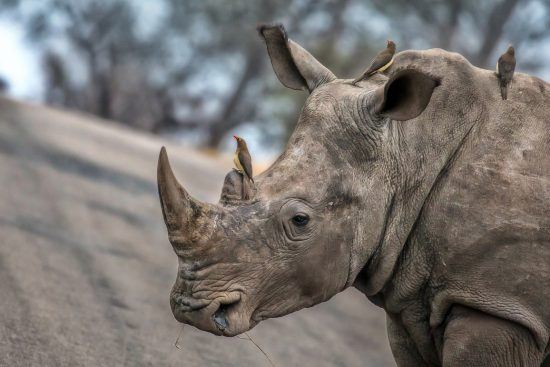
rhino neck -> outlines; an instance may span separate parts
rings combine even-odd
[[[383,307],[383,290],[395,273],[404,249],[414,231],[415,225],[422,217],[423,208],[430,201],[430,197],[436,194],[444,185],[446,175],[452,168],[453,163],[460,155],[462,148],[467,141],[479,118],[475,118],[468,121],[462,121],[458,124],[452,120],[448,125],[442,124],[432,133],[424,135],[414,131],[416,127],[412,124],[408,127],[409,131],[392,120],[390,128],[398,138],[395,150],[398,174],[393,179],[396,183],[387,200],[384,222],[380,236],[380,240],[374,249],[369,251],[370,255],[364,260],[363,265],[357,271],[353,285],[369,297],[376,304]],[[433,121],[417,123],[416,129],[428,131]],[[474,114],[479,117],[482,111]],[[453,138],[438,138],[444,136]],[[417,244],[421,246],[427,244]]]

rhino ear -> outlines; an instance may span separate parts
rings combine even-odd
[[[405,69],[392,76],[385,85],[379,88],[375,92],[375,105],[374,112],[380,115],[389,117],[394,120],[402,121],[412,119],[420,115],[427,106],[431,98],[434,89],[440,84],[439,81],[417,70],[409,69]]]
[[[258,31],[265,41],[270,59],[274,70],[278,78],[282,84],[291,89],[312,91],[319,86],[336,79],[335,75],[298,44],[289,39],[283,26],[279,24],[277,25],[259,25]]]

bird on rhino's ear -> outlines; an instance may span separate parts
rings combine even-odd
[[[311,54],[296,43],[288,38],[284,27],[279,24],[274,25],[259,25],[258,30],[259,34],[264,38],[273,68],[278,78],[283,85],[291,89],[312,91],[321,85],[336,79],[336,76],[316,59]]]

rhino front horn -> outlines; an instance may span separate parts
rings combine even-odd
[[[196,218],[200,212],[201,204],[195,201],[178,182],[171,168],[165,147],[162,147],[159,156],[157,171],[157,182],[161,206],[165,222],[169,232],[181,230],[188,227],[190,218]]]

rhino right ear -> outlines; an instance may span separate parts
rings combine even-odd
[[[259,25],[258,31],[265,41],[270,59],[274,70],[278,78],[282,84],[291,89],[312,91],[321,85],[336,79],[335,75],[318,61],[307,51],[287,37],[285,29],[280,23],[276,25]]]
[[[412,69],[405,69],[390,77],[385,85],[377,88],[374,95],[375,105],[375,112],[380,115],[389,117],[394,120],[401,121],[409,120],[415,118],[421,114],[427,106],[436,87],[441,83],[432,77],[420,71]]]

